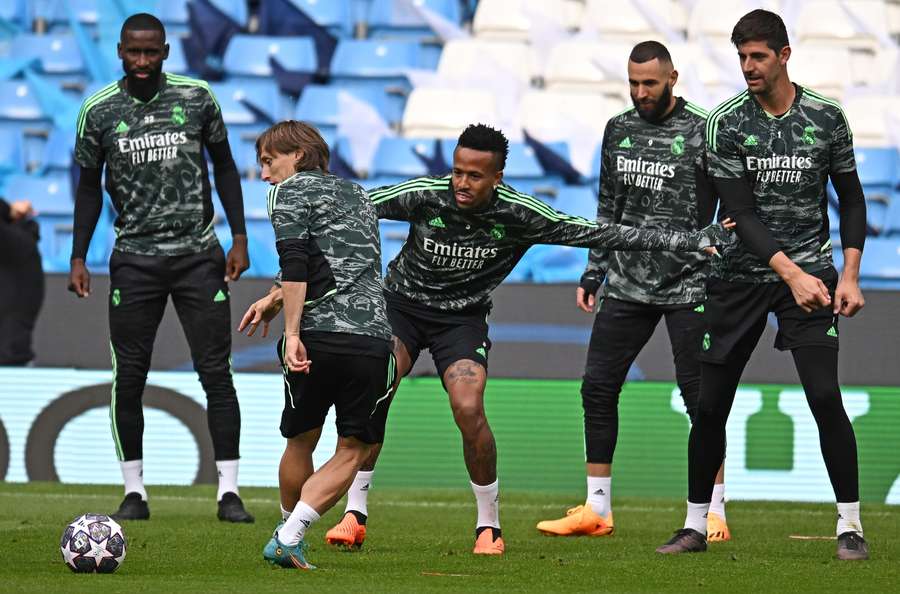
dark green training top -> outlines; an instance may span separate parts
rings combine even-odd
[[[228,137],[219,106],[206,82],[164,72],[159,92],[148,103],[141,102],[128,94],[124,79],[110,84],[85,100],[77,120],[75,161],[84,168],[97,169],[106,164],[106,187],[118,214],[115,224],[117,250],[141,255],[170,256],[203,252],[219,244],[213,231],[213,211],[208,170],[202,147],[206,144],[222,142]]]
[[[653,123],[641,118],[636,109],[632,107],[611,118],[606,126],[601,152],[601,177],[597,221],[651,229],[666,229],[678,231],[695,231],[710,223],[715,209],[716,199],[711,183],[706,175],[705,134],[707,112],[679,97],[674,108],[662,121]],[[705,300],[705,286],[708,269],[707,256],[701,253],[661,253],[592,249],[581,283],[584,287],[596,286],[605,280],[599,295],[631,302],[665,305],[701,303]]]
[[[591,221],[559,212],[534,197],[516,191],[506,184],[501,184],[485,207],[476,211],[459,209],[452,191],[450,176],[440,178],[424,177],[370,191],[370,197],[377,207],[378,217],[410,222],[410,232],[398,256],[389,264],[385,285],[388,290],[430,307],[454,311],[491,305],[490,294],[506,277],[532,244],[549,244],[629,250],[693,251],[731,239],[719,226],[688,234],[674,231],[643,229]]]
[[[796,84],[796,97],[789,110],[778,118],[768,114],[747,90],[723,103],[711,112],[707,124],[710,177],[726,179],[746,178],[753,189],[756,214],[783,252],[806,273],[820,271],[833,265],[827,211],[826,185],[829,174],[855,171],[852,136],[846,117],[838,103]],[[712,274],[730,281],[761,283],[781,281],[780,277],[764,262],[739,241],[724,253],[724,258],[715,260]]]

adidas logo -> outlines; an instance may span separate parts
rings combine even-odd
[[[432,219],[428,222],[428,225],[433,227],[440,228],[446,228],[446,226],[442,220],[440,216],[439,216]]]
[[[359,489],[362,491],[368,491],[370,487],[370,484],[369,485],[368,483]]]
[[[748,146],[749,147],[754,146],[758,146],[758,140],[756,136],[751,134],[747,137],[743,143],[744,146]]]
[[[480,355],[484,358],[486,359],[487,357],[487,353],[485,348],[483,347],[478,347],[475,352]]]
[[[125,133],[129,131],[129,127],[124,121],[120,121],[116,128],[115,127],[115,132],[120,134]]]
[[[630,148],[632,147],[632,143],[630,139],[630,137],[627,137],[621,141],[618,145],[618,147],[623,148]]]
[[[702,304],[698,306],[692,310],[697,313],[704,313],[705,311],[705,306]]]
[[[601,488],[599,488],[592,494],[601,496],[605,495],[605,491]]]
[[[300,522],[307,528],[310,526],[311,522],[307,520],[301,519],[300,518]]]
[[[216,294],[213,300],[213,301],[217,303],[220,302],[227,300],[227,297],[223,290],[219,290]]]
[[[831,326],[826,333],[827,335],[828,336],[833,337],[837,337],[838,335],[835,326]]]

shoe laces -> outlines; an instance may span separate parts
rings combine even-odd
[[[579,513],[583,510],[584,506],[582,505],[578,505],[578,506],[568,509],[566,513],[567,516],[573,515]]]

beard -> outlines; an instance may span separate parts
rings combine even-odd
[[[123,60],[123,70],[125,71],[129,93],[138,98],[145,101],[150,99],[158,92],[162,70],[161,62],[158,67],[150,71],[148,77],[144,79],[137,77],[134,70],[129,71],[127,65]]]
[[[671,85],[666,84],[660,96],[652,106],[644,106],[632,97],[632,102],[640,117],[648,122],[655,123],[659,121],[668,109],[671,102],[672,93],[671,92]]]

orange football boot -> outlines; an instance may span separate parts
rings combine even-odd
[[[567,510],[565,517],[557,520],[542,521],[537,524],[537,529],[546,535],[555,536],[611,536],[615,531],[612,512],[605,518],[594,512],[591,506],[586,504]]]
[[[505,548],[504,542],[500,534],[500,530],[490,527],[481,531],[476,538],[473,554],[480,555],[503,555]],[[498,535],[495,536],[494,530]]]
[[[340,522],[328,531],[325,536],[326,543],[330,545],[347,547],[348,549],[352,547],[361,548],[366,536],[366,526],[359,523],[355,515],[350,512],[346,512]]]
[[[718,514],[710,512],[707,517],[707,542],[722,542],[731,540],[730,532],[725,519]]]

